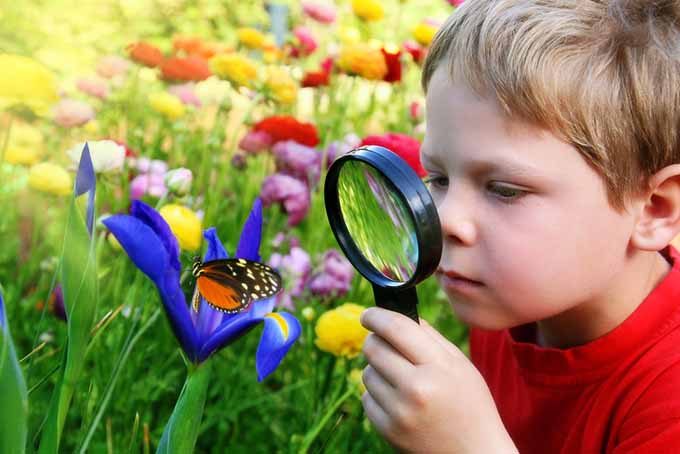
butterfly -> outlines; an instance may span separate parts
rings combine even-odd
[[[200,258],[195,256],[192,267],[192,273],[196,280],[196,287],[192,303],[194,310],[198,311],[200,298],[199,294],[214,308],[223,312],[233,314],[247,309],[253,301],[270,297],[278,293],[282,288],[282,280],[278,272],[269,266],[259,262],[240,258],[232,259],[221,259],[202,262]]]

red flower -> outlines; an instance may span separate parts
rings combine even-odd
[[[148,67],[156,67],[162,63],[163,59],[163,55],[160,49],[152,45],[142,41],[128,45],[126,49],[128,52],[131,59]]]
[[[266,118],[255,124],[254,131],[263,131],[269,134],[272,139],[272,144],[285,140],[292,140],[301,144],[313,147],[319,143],[319,138],[316,128],[313,124],[300,122],[293,117],[285,116],[273,116]]]
[[[395,46],[391,46],[387,47],[382,47],[381,50],[387,66],[388,71],[383,80],[391,83],[400,82],[402,77],[401,58],[401,50]]]
[[[414,171],[422,178],[427,174],[420,161],[420,142],[416,139],[404,134],[396,133],[387,133],[383,135],[373,135],[365,137],[359,145],[359,147],[367,145],[377,145],[387,148],[405,160]]]
[[[211,72],[207,61],[203,58],[199,56],[189,56],[187,57],[171,57],[164,60],[161,65],[162,79],[170,81],[199,81],[204,80],[211,76]]]
[[[306,73],[301,83],[302,87],[316,87],[324,85],[326,86],[329,85],[330,80],[330,76],[333,65],[333,60],[330,56],[322,62],[320,71],[311,71]]]
[[[424,60],[426,53],[426,49],[416,42],[411,40],[407,40],[409,41],[404,42],[404,49],[411,55],[413,59],[417,64],[421,64]]]

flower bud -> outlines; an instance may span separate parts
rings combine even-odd
[[[181,196],[186,195],[189,191],[191,187],[193,176],[191,170],[182,167],[182,168],[173,169],[167,172],[165,176],[165,185],[168,189],[170,191],[176,195]]]

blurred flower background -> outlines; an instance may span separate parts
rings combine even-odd
[[[178,240],[182,290],[189,302],[192,294],[191,260],[208,249],[203,231],[214,226],[231,257],[236,253],[241,228],[256,200],[262,200],[261,258],[283,275],[284,290],[272,300],[270,319],[279,320],[279,310],[300,321],[300,335],[276,370],[259,383],[255,365],[259,336],[242,336],[212,355],[212,376],[195,452],[392,452],[364,419],[356,374],[366,365],[360,353],[366,333],[358,322],[362,308],[373,304],[372,290],[341,253],[328,226],[322,195],[325,173],[332,160],[359,145],[375,144],[389,147],[422,175],[418,151],[424,134],[424,97],[419,84],[421,66],[435,32],[461,0],[355,0],[274,1],[238,0],[104,0],[92,2],[28,0],[0,4],[0,282],[6,313],[29,392],[28,451],[35,449],[68,336],[59,271],[69,204],[81,151],[87,142],[97,180],[95,242],[99,303],[83,369],[64,427],[60,452],[148,452],[156,449],[183,383],[185,358],[166,319],[156,316],[162,301],[153,283],[140,274],[102,220],[111,215],[128,215],[135,200],[155,208]],[[431,278],[418,286],[420,315],[465,349],[467,331],[451,315],[444,296]]]

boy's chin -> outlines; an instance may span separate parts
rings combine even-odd
[[[450,301],[450,306],[456,318],[465,324],[472,328],[492,331],[508,329],[520,325],[521,323],[506,318],[487,310],[483,310],[478,307],[474,307],[467,304],[454,301]]]

